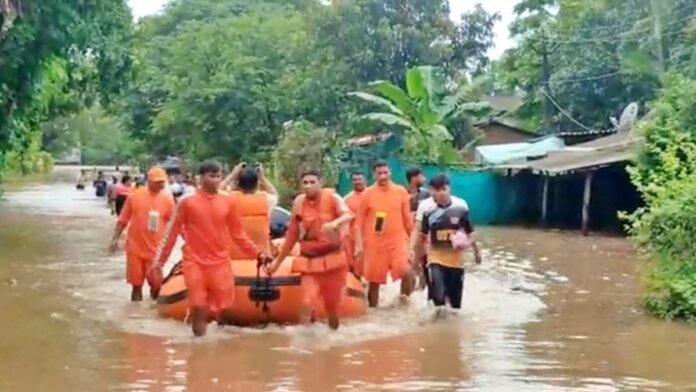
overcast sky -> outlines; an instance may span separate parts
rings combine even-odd
[[[496,47],[490,51],[490,55],[495,58],[499,57],[505,49],[509,48],[512,44],[508,32],[508,26],[512,20],[513,7],[520,0],[500,0],[490,1],[484,1],[484,8],[490,12],[499,12],[502,17],[502,21],[497,24],[495,28],[496,40]],[[136,18],[155,13],[159,11],[167,0],[129,0],[130,5]],[[449,0],[453,15],[458,15],[467,10],[472,8],[479,1],[471,0]]]

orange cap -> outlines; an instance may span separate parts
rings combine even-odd
[[[163,182],[167,181],[167,175],[164,169],[163,169],[159,167],[152,167],[148,172],[148,181],[151,182]]]

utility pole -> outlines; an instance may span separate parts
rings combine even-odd
[[[542,87],[548,94],[551,94],[549,80],[550,82],[551,72],[549,60],[549,55],[546,41],[542,45],[541,55],[542,59],[541,73]],[[544,119],[544,133],[548,134],[552,133],[553,123],[552,125],[553,110],[550,102],[548,96],[544,95],[542,100],[542,104]]]
[[[544,126],[543,133],[548,134],[552,133],[553,125],[553,108],[547,95],[551,94],[550,86],[551,70],[549,45],[547,37],[546,27],[542,27],[542,36],[541,49],[537,52],[541,57],[541,83],[542,87],[546,93],[542,98],[542,107],[544,119]]]
[[[658,69],[660,73],[660,76],[664,75],[666,68],[666,60],[667,56],[664,45],[662,34],[662,21],[663,17],[662,6],[660,4],[664,2],[664,0],[661,1],[657,0],[650,0],[650,4],[653,17],[653,30],[656,47],[658,62]]]

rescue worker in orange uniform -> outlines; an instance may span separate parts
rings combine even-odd
[[[310,321],[312,312],[321,300],[326,312],[330,328],[337,329],[340,324],[339,312],[346,285],[346,275],[348,268],[343,242],[347,233],[347,224],[353,219],[353,215],[341,197],[332,189],[323,189],[319,171],[307,171],[301,176],[303,192],[293,202],[292,213],[285,241],[276,259],[268,269],[269,275],[276,271],[298,241],[300,245],[300,255],[294,259],[292,270],[302,275],[303,305],[302,321],[306,323]]]
[[[351,174],[352,186],[352,191],[344,197],[346,204],[354,215],[358,214],[360,203],[364,192],[366,188],[366,180],[364,175],[361,171],[356,171]],[[355,220],[351,220],[346,246],[346,256],[348,259],[350,269],[357,277],[361,277],[363,274],[363,262],[362,257],[355,257],[355,240],[358,228]]]
[[[230,197],[219,193],[219,187],[221,180],[222,167],[217,161],[208,161],[200,164],[201,187],[195,194],[184,197],[179,201],[173,217],[161,244],[153,268],[161,268],[169,257],[179,235],[183,234],[184,241],[182,270],[187,289],[193,333],[199,337],[206,333],[209,310],[218,316],[218,323],[223,324],[233,323],[233,316],[231,309],[234,299],[234,276],[230,261],[230,244],[234,241],[245,254],[246,259],[257,259],[262,262],[268,262],[271,258],[251,241],[242,228],[239,213]]]
[[[410,200],[409,195],[405,188],[392,182],[390,170],[386,162],[377,162],[373,167],[376,183],[368,188],[363,194],[356,220],[359,228],[356,244],[356,258],[363,254],[364,260],[364,277],[369,282],[368,297],[369,307],[378,307],[380,285],[387,283],[387,273],[389,272],[393,280],[401,280],[401,301],[406,303],[412,291],[413,281],[412,270],[409,258],[409,237],[412,231],[413,221],[410,209]]]
[[[240,213],[242,226],[246,233],[259,249],[270,253],[271,246],[270,225],[271,213],[278,203],[277,190],[266,177],[263,167],[259,165],[254,167],[243,162],[236,165],[226,180],[229,184],[230,196]],[[233,243],[231,249],[231,256],[233,260],[245,259],[245,254],[238,246]]]
[[[119,215],[111,242],[110,247],[111,252],[115,252],[118,245],[118,241],[124,229],[128,227],[126,247],[127,259],[127,282],[132,286],[131,301],[142,301],[142,287],[146,278],[150,289],[150,294],[153,299],[157,298],[161,285],[162,276],[154,271],[150,271],[149,267],[154,259],[157,248],[167,225],[172,215],[175,204],[171,194],[164,190],[167,178],[165,171],[160,168],[152,168],[148,173],[148,183],[146,191],[133,193],[125,199],[125,203]],[[124,176],[126,185],[128,177]]]

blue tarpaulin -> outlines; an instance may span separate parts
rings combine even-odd
[[[529,157],[537,157],[546,155],[549,152],[561,150],[565,147],[564,141],[560,138],[553,136],[543,138],[533,141],[518,143],[511,143],[495,145],[489,145],[476,147],[476,163],[483,165],[496,165],[506,163],[513,160],[522,159]]]

